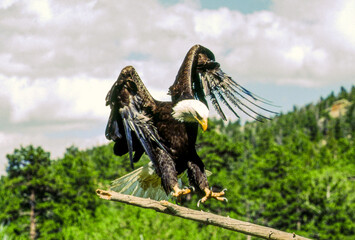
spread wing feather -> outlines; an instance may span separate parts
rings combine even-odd
[[[136,151],[136,155],[142,147],[155,166],[156,164],[156,160],[152,150],[156,145],[166,151],[166,150],[160,140],[160,138],[156,128],[152,122],[152,116],[157,108],[156,102],[145,87],[134,68],[129,66],[123,69],[117,80],[107,95],[106,100],[106,105],[110,105],[111,111],[105,134],[107,139],[112,140],[121,144],[126,143],[132,167],[134,161],[133,152]]]
[[[175,81],[169,90],[173,101],[178,101],[184,99],[189,99],[194,98],[203,102],[207,105],[206,97],[209,97],[213,106],[222,119],[226,120],[226,117],[221,107],[220,102],[228,108],[235,116],[239,117],[239,115],[234,109],[238,109],[257,121],[262,121],[269,118],[263,115],[268,113],[277,114],[277,112],[272,111],[262,105],[274,106],[268,101],[254,94],[243,87],[221,70],[219,63],[215,62],[214,54],[206,48],[200,45],[195,45],[188,52],[181,66]],[[264,113],[259,113],[260,111]]]

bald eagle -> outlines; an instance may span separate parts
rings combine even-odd
[[[106,105],[110,105],[111,111],[105,133],[107,140],[114,140],[114,154],[121,156],[129,152],[131,166],[141,158],[142,154],[146,153],[150,160],[150,164],[135,171],[115,181],[112,189],[125,193],[129,193],[147,197],[163,199],[152,195],[158,192],[177,197],[191,192],[191,188],[182,188],[179,184],[178,176],[187,170],[188,179],[191,186],[203,193],[202,203],[211,197],[224,202],[224,192],[213,192],[209,186],[203,162],[196,152],[195,144],[199,125],[204,132],[207,128],[209,110],[206,97],[209,97],[215,109],[222,119],[227,119],[220,105],[220,101],[238,117],[235,107],[258,121],[262,121],[268,118],[257,112],[256,108],[263,111],[272,112],[260,105],[260,103],[269,103],[263,99],[250,92],[234,81],[221,70],[219,63],[215,61],[214,54],[208,49],[200,45],[195,45],[188,52],[179,70],[174,83],[169,89],[171,101],[159,101],[154,99],[148,91],[133,67],[129,66],[123,69],[106,97]],[[164,190],[159,190],[160,186]]]

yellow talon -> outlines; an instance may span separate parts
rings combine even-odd
[[[219,201],[226,201],[226,202],[228,201],[227,198],[223,197],[221,197],[225,195],[225,189],[224,189],[220,192],[218,193],[214,192],[207,188],[204,189],[205,195],[202,199],[201,198],[198,202],[197,205],[199,207],[200,202],[202,203],[206,202],[209,198],[214,198]]]
[[[177,185],[173,187],[173,191],[174,191],[172,194],[172,196],[177,197],[177,198],[183,195],[185,195],[191,193],[191,189],[187,188],[183,189],[180,189]]]

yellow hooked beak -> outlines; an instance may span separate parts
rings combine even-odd
[[[201,126],[204,132],[205,131],[206,131],[208,126],[208,122],[207,117],[205,120],[205,118],[201,120],[199,119],[195,116],[194,116],[197,121],[198,121]]]

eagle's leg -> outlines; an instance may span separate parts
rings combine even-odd
[[[166,193],[169,194],[171,191],[173,197],[179,197],[183,195],[187,194],[191,192],[191,190],[187,188],[181,189],[179,188],[177,176],[177,172],[175,166],[175,164],[169,155],[164,152],[160,149],[158,149],[159,153],[158,162],[159,170],[158,174],[161,178],[163,187]]]
[[[197,156],[196,155],[196,160],[192,162],[193,161],[189,161],[187,164],[188,169],[187,170],[189,180],[190,184],[191,185],[195,187],[201,191],[204,191],[204,189],[209,187],[206,174],[205,173],[204,169],[204,165],[200,158]]]
[[[211,198],[215,198],[217,200],[222,201],[226,201],[228,200],[224,197],[225,191],[224,189],[223,191],[216,193],[209,189],[208,180],[207,182],[207,177],[204,170],[204,165],[200,158],[197,155],[194,162],[189,161],[188,164],[188,174],[190,183],[198,188],[205,193],[205,195],[198,203],[198,207],[200,202],[203,203],[207,201],[207,199]]]

